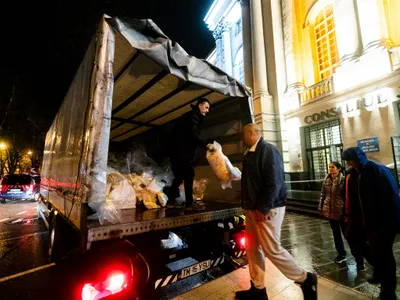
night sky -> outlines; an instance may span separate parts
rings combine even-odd
[[[59,0],[57,1],[14,1],[13,7],[1,7],[2,15],[0,23],[2,27],[0,87],[0,126],[3,124],[0,136],[15,134],[29,141],[31,130],[45,133],[50,126],[94,33],[102,14],[105,13],[111,16],[128,16],[134,18],[150,18],[173,40],[179,43],[189,54],[203,58],[210,52],[215,45],[214,40],[203,19],[213,0],[90,0]],[[13,102],[9,101],[12,96]]]

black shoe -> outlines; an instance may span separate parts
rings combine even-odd
[[[251,280],[251,288],[248,290],[241,291],[237,291],[235,294],[237,299],[242,300],[268,300],[268,297],[266,292],[266,288],[260,289],[255,288],[253,283]]]
[[[307,277],[305,281],[303,283],[299,283],[302,290],[304,296],[304,300],[317,300],[317,275],[309,272],[307,272]]]
[[[184,208],[184,202],[180,203],[177,202],[177,201],[173,201],[171,202],[167,202],[167,208]]]
[[[336,263],[339,264],[345,261],[347,261],[347,258],[345,256],[339,255],[334,259],[335,264]]]
[[[201,211],[206,209],[207,208],[203,205],[201,205],[198,203],[196,203],[201,201],[196,201],[194,202],[190,205],[189,206],[185,206],[185,210],[192,211]]]

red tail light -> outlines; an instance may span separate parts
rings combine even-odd
[[[95,283],[88,283],[83,286],[82,291],[82,300],[96,300],[101,299],[106,297],[120,292],[126,288],[128,284],[128,278],[127,274],[121,273],[114,273],[104,281]]]
[[[242,237],[240,240],[240,246],[241,248],[245,248],[245,237]]]
[[[240,250],[244,250],[246,245],[246,240],[245,231],[241,231],[233,235],[233,247]]]

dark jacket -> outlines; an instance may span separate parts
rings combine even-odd
[[[248,152],[245,156],[243,163],[242,175],[242,179],[241,183],[242,187],[242,206],[244,209],[257,210],[264,214],[268,213],[269,210],[273,208],[285,206],[287,193],[284,181],[284,171],[282,155],[277,148],[260,138],[255,150],[255,152]]]
[[[363,222],[366,228],[393,230],[400,233],[400,202],[399,191],[395,180],[389,169],[384,165],[368,160],[364,152],[359,147],[352,147],[347,149],[343,153],[343,159],[346,160],[356,159],[361,163],[362,167],[358,170],[359,174],[357,186],[349,185],[350,193],[352,189],[358,188],[358,192]]]
[[[199,137],[204,119],[204,116],[200,112],[197,106],[191,105],[192,110],[182,115],[180,119],[173,129],[171,141],[171,156],[176,157],[183,159],[193,160],[195,153],[197,147],[202,148],[206,148],[206,143],[202,140]]]
[[[344,189],[345,177],[340,173],[333,181],[330,174],[324,179],[323,184],[321,189],[321,193],[319,207],[319,213],[323,216],[328,219],[335,220],[340,220],[342,219],[344,203]]]

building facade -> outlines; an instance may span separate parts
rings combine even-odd
[[[389,166],[395,165],[397,161],[396,138],[400,133],[399,111],[400,77],[400,0],[247,0],[235,1],[241,6],[244,80],[247,86],[252,88],[256,120],[263,128],[264,137],[283,149],[286,172],[305,172],[312,179],[324,178],[329,162],[333,160],[341,161],[341,153],[344,148],[358,145],[366,151],[369,158]],[[227,0],[216,0],[210,10],[218,8],[222,11],[226,2],[236,2]],[[216,42],[216,54],[221,45]]]

